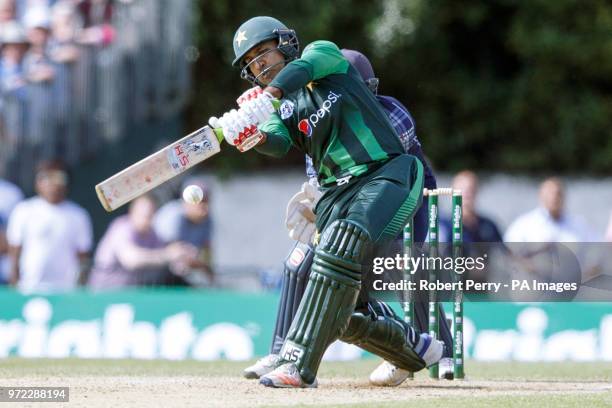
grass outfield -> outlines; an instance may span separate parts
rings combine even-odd
[[[431,403],[438,407],[488,407],[494,405],[509,407],[612,407],[612,363],[479,363],[467,361],[466,370],[468,378],[463,381],[436,381],[428,379],[425,372],[418,373],[415,380],[407,381],[397,388],[379,388],[368,386],[367,375],[377,364],[376,360],[345,363],[323,363],[319,374],[320,384],[319,389],[297,390],[276,390],[259,386],[256,381],[241,379],[240,372],[246,363],[224,362],[113,360],[37,360],[12,358],[0,360],[0,386],[70,386],[70,406],[96,407],[101,406],[206,406],[279,406],[372,407],[402,407],[410,403]]]

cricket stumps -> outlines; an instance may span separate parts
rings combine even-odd
[[[463,230],[462,191],[450,188],[440,188],[431,190],[425,189],[423,195],[428,197],[428,257],[439,257],[439,196],[450,196],[452,209],[452,256],[456,259],[463,256]],[[465,378],[464,367],[463,314],[463,292],[459,289],[453,293],[452,345],[453,357],[453,379],[461,379]],[[434,290],[430,290],[428,301],[428,331],[431,336],[438,340],[439,336],[440,318],[438,293]],[[404,293],[402,306],[404,313],[404,320],[411,325],[415,323],[413,294],[409,290]],[[404,227],[404,254],[412,258],[414,251],[413,222],[411,218]],[[438,379],[439,371],[438,363],[429,368],[429,377]],[[428,271],[428,281],[435,282],[438,278],[438,271],[433,268]],[[412,280],[414,271],[404,270],[404,278],[408,281]],[[452,275],[456,281],[460,280],[461,275],[455,271]]]

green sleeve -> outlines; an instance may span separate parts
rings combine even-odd
[[[344,57],[337,45],[329,41],[315,41],[307,46],[304,50],[301,57],[285,66],[269,85],[281,89],[284,95],[291,93],[305,86],[310,82],[333,74],[344,73],[348,71],[350,64]]]
[[[292,141],[287,128],[278,115],[275,112],[267,121],[259,125],[257,129],[266,134],[266,140],[263,144],[259,145],[254,149],[260,153],[276,157],[281,157],[287,154],[292,144]]]

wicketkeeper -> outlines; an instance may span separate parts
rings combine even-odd
[[[398,368],[415,372],[440,360],[444,344],[425,333],[420,335],[395,315],[381,316],[368,310],[368,295],[360,287],[365,274],[370,268],[373,255],[395,238],[422,202],[423,166],[417,158],[406,153],[387,116],[356,70],[332,42],[316,41],[308,45],[299,59],[299,46],[296,33],[272,17],[255,17],[242,24],[234,36],[235,64],[241,67],[241,76],[258,86],[241,97],[240,109],[228,112],[221,119],[211,118],[211,126],[222,128],[226,141],[243,152],[254,142],[259,152],[277,157],[284,156],[293,145],[311,157],[323,195],[314,209],[317,233],[311,271],[304,294],[280,351],[280,358],[275,369],[259,379],[266,386],[291,388],[316,386],[316,374],[326,348],[337,339],[357,345],[380,356]],[[280,100],[280,109],[275,110],[276,100]]]

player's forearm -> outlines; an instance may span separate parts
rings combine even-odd
[[[265,133],[266,136],[264,142],[254,148],[260,153],[274,157],[282,157],[286,155],[291,147],[291,143],[289,142],[282,136],[274,134],[269,134]]]
[[[308,65],[300,64],[295,61],[286,66],[275,78],[268,86],[278,88],[283,92],[284,96],[299,89],[306,86],[313,79],[312,72]]]
[[[255,148],[258,152],[275,157],[281,157],[287,154],[292,144],[291,138],[289,135],[289,131],[278,114],[273,114],[267,121],[259,125],[258,129],[265,137],[264,141]]]

